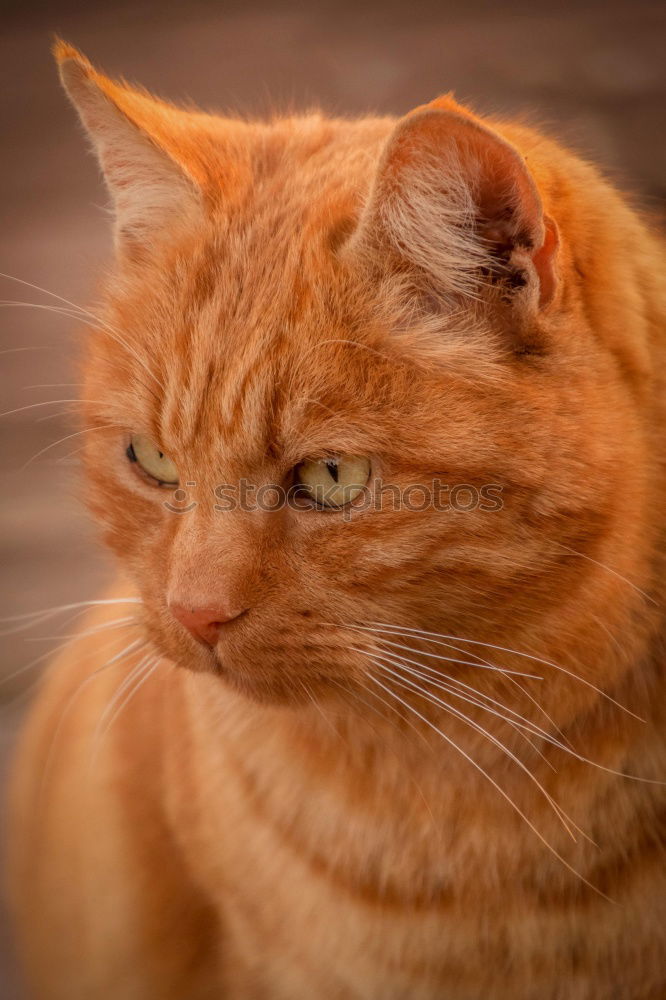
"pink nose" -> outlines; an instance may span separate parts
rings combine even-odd
[[[211,647],[215,646],[223,626],[227,623],[239,617],[245,612],[243,611],[232,610],[221,605],[215,608],[193,608],[172,602],[169,606],[174,616],[192,635],[197,640]]]

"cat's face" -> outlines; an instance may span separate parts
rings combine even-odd
[[[158,645],[173,658],[200,668],[218,668],[246,682],[280,692],[365,668],[354,648],[366,646],[368,636],[331,627],[382,622],[438,627],[475,608],[518,568],[498,565],[498,550],[514,543],[511,483],[520,468],[521,435],[511,433],[513,409],[529,420],[528,407],[513,405],[512,378],[475,369],[473,357],[460,352],[439,363],[420,350],[418,329],[407,335],[378,321],[370,287],[357,287],[324,243],[314,251],[305,245],[290,265],[268,246],[259,267],[272,270],[270,291],[250,281],[245,291],[222,277],[230,266],[227,252],[195,247],[137,278],[134,294],[124,296],[109,314],[109,322],[129,348],[121,351],[112,336],[100,331],[88,359],[86,398],[99,401],[89,414],[100,430],[87,434],[87,462],[93,508],[142,593],[146,626]],[[246,612],[223,626],[213,649],[193,638],[170,610],[173,605]],[[294,489],[304,478],[325,484],[330,470],[315,461],[324,458],[344,478],[350,457],[363,493],[316,499],[307,488]],[[159,476],[178,481],[180,489],[158,484]]]
[[[211,125],[186,137],[187,188],[172,159],[149,164],[151,181],[131,198],[128,172],[163,153],[137,145],[121,120],[105,130],[100,154],[119,207],[119,273],[110,286],[103,327],[92,332],[86,363],[86,460],[91,505],[143,600],[144,626],[157,647],[179,664],[214,671],[258,698],[295,698],[365,678],[385,624],[499,641],[519,626],[537,643],[547,603],[557,604],[581,578],[565,551],[604,531],[611,513],[609,473],[621,444],[611,425],[590,441],[583,413],[599,405],[599,386],[576,366],[575,319],[559,330],[556,293],[557,238],[518,156],[462,114],[446,110],[416,115],[395,133],[387,121],[350,125],[313,119],[234,129],[223,164],[206,165],[215,179],[199,190],[197,149],[209,142]],[[77,63],[69,84],[89,129],[118,105],[118,94],[90,98],[91,71]],[[454,137],[442,156],[448,183],[433,186],[433,151],[443,139],[440,130]],[[154,172],[164,169],[163,189],[155,195]],[[587,462],[598,474],[580,477]],[[184,114],[173,112],[176,133]]]

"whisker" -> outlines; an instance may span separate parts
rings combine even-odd
[[[164,386],[138,353],[127,343],[120,333],[89,310],[55,293],[25,280],[0,272],[0,278],[5,278],[48,295],[62,302],[76,311],[78,317],[91,319],[98,326],[104,329],[121,346],[131,354],[157,384],[162,391],[167,392]]]
[[[403,715],[396,707],[371,688],[365,687],[364,692],[375,698],[392,712],[397,715],[400,720],[411,728],[428,749],[432,750],[424,735],[407,716]],[[333,678],[327,678],[341,689],[345,695],[350,695],[381,718],[383,722],[389,722],[398,733],[400,733],[398,726],[392,719],[388,720],[381,711],[361,697],[356,689],[348,689],[340,682]],[[432,821],[434,831],[439,833],[440,831],[431,806],[423,790],[411,773],[410,779],[421,798]],[[392,748],[393,755],[399,760],[399,754]],[[377,733],[377,729],[373,726],[373,732]]]
[[[31,410],[37,408],[59,404],[81,403],[82,404],[89,403],[90,401],[73,398],[62,399],[42,401],[24,405],[4,412],[0,414],[0,418]]]
[[[637,593],[658,608],[659,606],[658,602],[653,599],[649,594],[640,588],[630,580],[608,565],[593,558],[584,553],[580,552],[569,547],[555,540],[555,544],[562,548],[571,554],[587,561],[603,569],[632,588]]]
[[[95,742],[97,741],[97,736],[100,730],[108,718],[113,712],[118,700],[132,683],[137,675],[152,661],[153,655],[150,651],[138,662],[122,680],[110,701],[105,707],[101,714],[96,731]]]
[[[543,716],[564,744],[569,742],[563,732],[543,706],[540,701],[515,679],[516,675],[520,676],[520,672],[514,672],[497,666],[478,654],[439,639],[432,638],[433,632],[425,636],[421,630],[413,630],[420,641],[433,643],[473,657],[488,668],[497,670],[532,703]],[[396,626],[391,626],[394,632],[388,633],[407,638],[413,637],[411,632],[398,631]],[[526,674],[524,676],[539,680],[544,679],[538,675]]]
[[[71,433],[49,444],[40,450],[35,454],[23,465],[19,471],[22,472],[38,458],[53,448],[62,443],[75,437],[88,433],[115,428],[124,428],[121,424],[115,423],[90,427]]]
[[[24,642],[35,642],[50,641],[62,639],[66,640],[83,638],[98,634],[103,631],[133,624],[139,625],[141,623],[131,615],[126,617],[112,620],[108,622],[104,622],[89,629],[76,632],[47,636],[26,637]]]
[[[34,423],[44,423],[60,419],[66,416],[70,415],[70,411],[64,408],[52,413],[40,416],[35,419]]]
[[[27,391],[32,390],[49,388],[72,387],[81,387],[85,385],[85,383],[62,382],[60,383],[32,384],[24,386],[23,389]]]
[[[87,321],[86,315],[77,308],[73,308],[69,307],[13,300],[0,300],[0,307],[29,308],[45,311],[69,318]]]
[[[309,701],[319,714],[326,725],[334,734],[337,738],[342,739],[341,733],[336,729],[331,720],[326,715],[323,709],[316,699],[314,694],[311,689],[303,679],[299,679],[300,686],[302,687],[306,694]]]
[[[70,603],[30,612],[0,618],[0,623],[21,622],[16,627],[0,631],[0,636],[6,635],[29,628],[59,614],[77,609],[118,604],[143,604],[142,598],[136,596],[119,598],[92,599]]]
[[[54,345],[32,345],[28,346],[23,346],[3,349],[0,353],[0,355],[5,355],[5,354],[31,351],[46,350],[51,350],[55,349]]]
[[[121,665],[123,659],[147,645],[147,640],[137,639],[130,643],[122,650],[96,669],[79,684],[69,697],[61,713],[51,739],[45,762],[40,789],[40,801],[45,791],[46,785],[51,769],[59,735],[66,719],[76,700],[86,687],[101,674],[114,665]]]
[[[576,839],[572,831],[571,826],[582,832],[555,801],[542,784],[523,762],[508,748],[485,728],[465,714],[431,693],[420,685],[390,668],[376,661],[383,672],[388,673],[397,679],[398,683],[409,690],[413,690],[434,704],[438,705],[489,740],[511,759],[529,778],[536,786],[553,810],[572,839]]]
[[[499,793],[516,812],[553,856],[557,858],[571,873],[589,887],[595,893],[610,902],[615,902],[587,879],[562,857],[505,791],[476,761],[421,713],[375,677],[368,672],[369,679],[378,685],[387,693],[402,703],[407,709],[411,711],[433,730],[461,755],[494,786]]]
[[[102,741],[124,709],[134,697],[142,686],[161,664],[161,657],[158,656],[148,660],[141,670],[136,671],[131,674],[134,684],[109,719],[104,730],[100,732],[96,732],[94,739],[94,747],[91,759],[91,768],[97,758]]]
[[[558,737],[558,746],[561,742],[562,750],[572,746],[570,741],[552,717],[546,710],[538,699],[533,696],[519,681],[512,677],[508,677],[505,679],[522,693],[533,705],[551,727],[553,731]]]
[[[666,785],[666,781],[662,779],[649,778],[614,769],[595,761],[576,751],[568,741],[564,742],[559,741],[537,724],[519,715],[507,706],[500,703],[474,688],[469,688],[478,696],[490,700],[506,711],[517,717],[516,726],[523,727],[529,727],[529,731],[535,736],[542,739],[557,749],[567,754],[574,759],[614,776],[646,784],[660,785]],[[449,677],[452,683],[460,684],[468,688],[471,687],[458,679]],[[370,655],[367,651],[348,647],[364,655]],[[434,670],[419,664],[415,664],[425,670]],[[441,687],[438,683],[427,678],[430,682]],[[416,662],[405,658],[410,663]],[[395,657],[392,662],[397,665]],[[535,747],[537,754],[541,752]],[[555,727],[556,731],[560,731]]]
[[[494,671],[504,674],[529,678],[539,680],[543,679],[541,676],[530,673],[515,671],[485,662],[471,662],[466,660],[462,660],[437,654],[424,650],[423,655],[431,658],[440,660]],[[385,639],[381,640],[385,645],[412,652],[417,652],[417,650],[399,643],[395,643]]]
[[[1,688],[15,678],[24,674],[48,658],[53,656],[70,644],[70,639],[95,634],[104,630],[104,628],[109,626],[100,626],[95,630],[91,630],[87,632],[65,636],[40,637],[46,640],[61,639],[65,639],[54,647],[51,648],[27,664],[0,678],[0,688]],[[136,620],[127,618],[126,625],[128,625]],[[116,629],[120,629],[121,625],[115,622],[113,626]],[[38,641],[37,637],[26,641]]]
[[[72,308],[82,312],[87,312],[81,306],[62,296],[43,287],[12,275],[0,272],[0,278],[13,281],[17,283],[52,297],[64,303]]]
[[[487,669],[493,669],[497,671],[519,690],[536,708],[544,717],[553,730],[564,743],[569,743],[565,735],[539,701],[522,685],[515,679],[516,673],[519,677],[521,672],[513,672],[498,666],[473,651],[469,651],[445,641],[432,638],[436,633],[423,634],[423,630],[399,631],[397,626],[388,626],[392,630],[387,633],[386,629],[379,629],[366,626],[350,625],[345,627],[355,628],[362,631],[376,632],[382,635],[390,634],[400,637],[408,638],[417,637],[420,641],[433,643],[473,657],[479,663],[470,663],[462,660],[458,662],[472,666],[483,666]],[[535,679],[542,680],[542,676],[530,674],[524,674],[524,676]],[[415,653],[420,651],[408,647],[401,647]],[[382,642],[386,644],[387,640],[383,639]]]
[[[403,681],[412,686],[405,689],[414,689],[423,697],[444,708],[447,712],[473,728],[488,739],[513,761],[529,778],[533,782],[549,804],[567,832],[575,842],[576,838],[571,830],[571,826],[591,844],[598,849],[598,844],[572,819],[547,791],[543,785],[522,761],[498,739],[482,726],[471,719],[467,715],[435,696],[419,685],[403,676]],[[390,669],[388,673],[395,674]]]
[[[0,680],[0,687],[3,687],[15,678],[22,675],[37,666],[67,644],[63,643],[61,647],[55,647],[55,649],[50,649],[33,660],[8,674],[3,676]]]
[[[588,687],[623,711],[642,722],[647,721],[619,702],[606,692],[589,681],[565,667],[532,654],[502,646],[458,636],[427,632],[405,626],[401,632],[398,627],[386,623],[374,622],[373,624],[392,630],[396,634],[401,635],[405,632],[425,637],[434,636],[444,639],[450,639],[482,647],[489,648],[526,658],[552,668],[569,676],[575,680]],[[359,628],[363,626],[354,626]]]
[[[384,699],[370,688],[364,688],[364,691],[376,698],[400,718],[400,720],[410,727],[430,750],[430,747],[422,732],[406,717],[393,705]],[[383,719],[386,717],[376,708],[364,700],[355,689],[353,694],[360,702]],[[352,692],[341,683],[333,678],[328,678],[346,693],[352,693]],[[393,722],[396,731],[400,732],[395,722]]]
[[[447,674],[443,675],[433,668],[424,666],[408,657],[398,657],[390,654],[385,656],[387,660],[397,666],[401,666],[421,679],[503,719],[523,737],[548,766],[555,770],[554,766],[532,740],[527,736],[527,731],[536,737],[546,738],[548,734],[507,706],[483,692],[462,681]],[[500,711],[496,711],[490,708],[485,702],[489,702],[501,710],[510,713],[517,721],[511,719]],[[473,694],[471,696],[460,691],[461,687]],[[412,668],[406,665],[413,664]]]
[[[493,664],[476,654],[452,645],[446,642],[439,641],[418,635],[422,641],[434,643],[474,657],[474,661],[453,658],[437,654],[421,651],[423,655],[445,661],[494,671],[505,674],[539,680],[544,679],[540,676],[530,673],[516,671]],[[373,633],[378,633],[382,635],[390,634],[401,637],[403,633],[397,631],[397,627],[391,626],[392,631],[387,633],[386,629],[352,624],[347,624],[342,627]],[[418,652],[415,649],[386,640],[382,640],[386,645],[390,645],[413,652]],[[320,622],[321,625],[333,625],[333,623]],[[403,637],[411,638],[412,636],[408,634]]]
[[[396,657],[396,654],[392,654],[393,658],[397,659],[401,662],[409,663],[430,674],[434,674],[435,678],[440,678],[444,676],[448,682],[458,685],[473,693],[475,697],[482,698],[496,705],[502,709],[510,713],[518,719],[524,724],[532,727],[533,734],[545,738],[551,739],[551,734],[535,723],[516,712],[480,690],[449,674],[443,675],[436,669],[420,662],[404,656]],[[418,652],[416,649],[411,652]],[[561,745],[556,741],[556,745]]]

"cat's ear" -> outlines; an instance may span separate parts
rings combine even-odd
[[[57,40],[54,51],[63,85],[91,140],[114,203],[116,243],[122,252],[147,248],[163,234],[172,233],[199,216],[202,210],[202,193],[196,177],[179,155],[178,146],[173,136],[173,118],[183,114],[143,92],[115,82],[97,72],[85,57],[69,44]]]
[[[404,117],[387,143],[366,208],[348,250],[362,253],[368,260],[419,272],[437,297],[478,297],[490,284],[501,287],[506,294],[535,309],[545,308],[555,294],[558,236],[556,223],[544,214],[539,193],[522,156],[514,147],[450,98],[443,98]]]

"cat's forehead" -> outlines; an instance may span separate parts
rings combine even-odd
[[[381,122],[358,142],[356,123],[334,123],[305,119],[309,126],[292,134],[282,124],[261,141],[255,136],[242,177],[231,192],[222,190],[214,210],[182,246],[158,264],[163,273],[155,290],[157,309],[162,308],[165,297],[173,309],[176,324],[180,316],[189,323],[192,340],[206,338],[209,325],[224,327],[228,342],[238,336],[246,342],[252,333],[296,323],[308,314],[330,313],[344,307],[344,296],[339,295],[339,263],[335,248],[354,226],[366,198],[385,127]]]
[[[266,208],[266,215],[232,219],[202,242],[187,262],[180,261],[178,280],[173,283],[171,303],[156,302],[164,350],[161,365],[164,388],[159,415],[166,436],[184,442],[214,440],[218,446],[264,453],[284,438],[311,433],[324,423],[342,428],[363,396],[362,385],[367,385],[369,358],[363,348],[372,338],[371,324],[362,322],[358,311],[368,304],[348,285],[329,241],[331,225],[338,220],[334,215],[318,221],[314,215],[302,217],[300,226]]]

